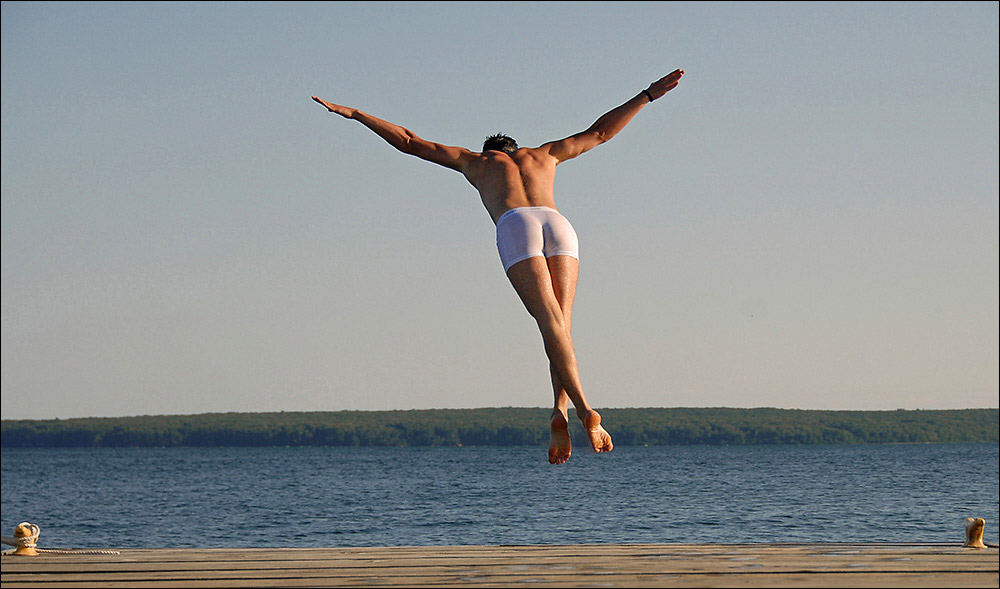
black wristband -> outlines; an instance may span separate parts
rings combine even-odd
[[[643,93],[645,93],[649,100],[649,102],[653,102],[654,100],[653,96],[651,94],[648,90],[649,89],[645,89],[644,88]]]

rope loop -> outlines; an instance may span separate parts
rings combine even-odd
[[[30,548],[34,548],[37,542],[40,532],[40,528],[36,524],[32,524],[28,522],[22,522],[15,530],[15,537],[0,537],[3,543],[14,546]],[[24,528],[30,530],[29,535],[17,535],[17,531]]]
[[[121,553],[117,551],[107,550],[54,549],[35,549],[40,532],[39,525],[23,522],[15,529],[15,537],[0,536],[0,542],[20,548],[33,549],[38,553],[89,554],[116,555]],[[4,556],[8,555],[8,552],[3,552]],[[27,529],[27,535],[24,534]]]

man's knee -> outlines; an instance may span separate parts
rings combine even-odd
[[[548,306],[533,315],[544,338],[554,337],[557,338],[564,337],[567,333],[567,326],[561,309],[557,304]]]

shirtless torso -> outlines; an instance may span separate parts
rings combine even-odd
[[[498,228],[498,247],[500,238],[499,223],[506,213],[521,208],[513,214],[518,215],[530,207],[554,209],[554,179],[557,165],[612,139],[645,106],[677,86],[684,72],[675,70],[600,118],[585,131],[534,148],[488,149],[486,143],[482,152],[427,141],[405,128],[370,115],[359,110],[311,97],[331,112],[362,123],[399,151],[460,172],[476,188],[487,211]],[[556,249],[538,249],[537,254],[516,257],[516,262],[504,265],[507,277],[538,326],[550,364],[550,373],[555,401],[550,420],[549,463],[561,464],[570,458],[571,446],[568,425],[568,408],[571,401],[595,452],[606,452],[613,448],[611,437],[601,424],[601,415],[589,406],[580,382],[571,334],[571,318],[578,273],[578,259],[574,251]],[[506,239],[519,239],[531,229],[526,221],[522,226],[507,235]],[[561,217],[564,232],[575,244],[575,233]]]
[[[551,156],[537,149],[521,148],[513,154],[496,151],[487,151],[470,160],[463,169],[463,173],[470,183],[478,190],[483,203],[494,223],[507,211],[514,208],[533,206],[546,206],[554,209],[554,183],[557,160]]]

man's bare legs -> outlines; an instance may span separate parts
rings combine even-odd
[[[550,432],[549,463],[554,464],[564,464],[571,456],[571,438],[568,428],[568,409],[570,400],[554,366],[550,360],[550,373],[554,396],[554,407],[550,417]],[[546,259],[554,294],[562,311],[566,332],[571,335],[571,320],[579,267],[579,261],[571,256],[554,256]]]
[[[554,393],[554,407],[550,419],[551,433],[549,461],[554,464],[562,464],[570,457],[571,447],[568,429],[568,405],[571,400],[596,452],[612,451],[613,446],[610,435],[601,427],[601,416],[587,404],[580,381],[570,332],[572,308],[578,273],[578,260],[569,256],[555,256],[550,258],[533,257],[513,265],[508,271],[508,277],[525,306],[538,325],[549,361]]]

